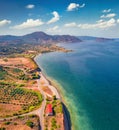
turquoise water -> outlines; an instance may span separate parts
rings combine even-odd
[[[67,107],[71,114],[72,125],[75,130],[119,130],[119,42],[108,42],[102,43],[94,42],[90,42],[86,42],[69,44],[61,44],[61,45],[74,50],[73,52],[69,53],[62,53],[56,52],[44,54],[41,56],[37,56],[36,59],[37,63],[41,66],[46,75],[58,82],[60,84],[59,86],[62,91],[63,99],[64,97]]]

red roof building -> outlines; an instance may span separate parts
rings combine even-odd
[[[52,116],[53,114],[52,104],[47,104],[46,109],[46,115],[48,116]]]

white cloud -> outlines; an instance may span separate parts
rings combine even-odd
[[[119,19],[117,19],[117,23],[119,23]]]
[[[55,26],[46,30],[48,31],[46,32],[49,32],[53,34],[54,33],[62,32],[61,31],[59,28],[59,26]]]
[[[51,31],[52,30],[53,31],[57,31],[55,30],[59,29],[59,26],[55,26],[52,28],[47,29]]]
[[[114,18],[110,18],[112,19],[106,21],[102,20],[102,19],[93,24],[87,24],[89,23],[85,24],[77,24],[74,22],[65,24],[64,26],[67,27],[75,27],[83,29],[100,29],[109,28],[116,25],[116,21]],[[119,22],[119,18],[118,21],[117,22]]]
[[[117,15],[114,13],[110,13],[112,14],[107,14],[107,16],[105,17],[110,18],[115,17]]]
[[[68,23],[63,26],[67,27],[76,27],[78,25],[74,22],[70,23]]]
[[[35,6],[36,5],[30,4],[25,7],[28,9],[33,9]]]
[[[67,8],[67,11],[71,11],[81,8],[85,7],[85,4],[79,5],[81,4],[74,3],[70,3]]]
[[[105,18],[105,15],[101,15],[100,18]]]
[[[114,13],[109,13],[111,14],[103,15],[99,18],[112,18],[116,16],[116,14]]]
[[[96,22],[99,23],[100,23],[104,21],[105,20],[101,19]]]
[[[50,24],[56,22],[60,19],[60,17],[58,13],[59,12],[54,11],[54,12],[51,13],[55,16],[54,17],[50,19],[47,23],[48,24]]]
[[[111,9],[106,9],[102,11],[103,13],[107,13],[111,12]]]
[[[38,19],[34,20],[32,19],[27,19],[27,21],[22,23],[22,24],[17,25],[12,27],[12,28],[17,29],[23,29],[36,27],[40,26],[44,24],[42,21],[43,20]]]
[[[1,20],[0,23],[0,27],[4,26],[11,23],[11,21],[9,20],[4,19],[6,20]]]
[[[102,21],[104,20],[97,21],[97,23],[93,24],[80,24],[77,26],[83,29],[94,29],[101,28],[102,29],[111,27],[116,25],[116,20],[113,18],[111,18],[111,19],[107,21]]]

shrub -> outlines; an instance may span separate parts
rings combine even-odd
[[[38,116],[34,114],[32,114],[28,116],[31,118],[34,118]]]
[[[24,84],[18,84],[17,87],[24,87]]]
[[[3,124],[8,125],[12,122],[7,121],[9,122],[6,122]]]
[[[56,95],[54,95],[53,98],[53,100],[56,100]]]
[[[16,121],[14,124],[15,125],[17,125]]]
[[[17,73],[22,72],[20,69],[16,68],[14,68],[13,71]]]
[[[19,114],[17,113],[13,113],[13,116],[17,116]]]
[[[28,120],[26,123],[26,125],[30,127],[31,128],[35,127],[34,126],[34,123],[32,121]]]
[[[8,59],[4,58],[3,61],[8,62]]]
[[[54,117],[51,122],[52,124],[52,128],[57,128],[57,124],[55,123],[57,123]]]
[[[29,111],[32,111],[35,107],[36,106],[30,106]]]

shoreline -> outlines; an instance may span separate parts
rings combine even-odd
[[[41,70],[40,71],[40,75],[46,82],[48,86],[51,90],[56,96],[56,98],[60,100],[62,104],[63,109],[64,121],[63,120],[64,124],[65,130],[71,130],[72,129],[71,124],[70,114],[66,106],[61,94],[58,88],[57,86],[56,88],[56,84],[55,86],[53,82],[52,84],[52,81],[48,79],[46,75],[45,75],[41,66],[37,64],[36,60],[34,59],[38,56],[42,56],[40,55],[36,55],[33,59],[33,60],[36,64],[38,67],[37,69]]]

